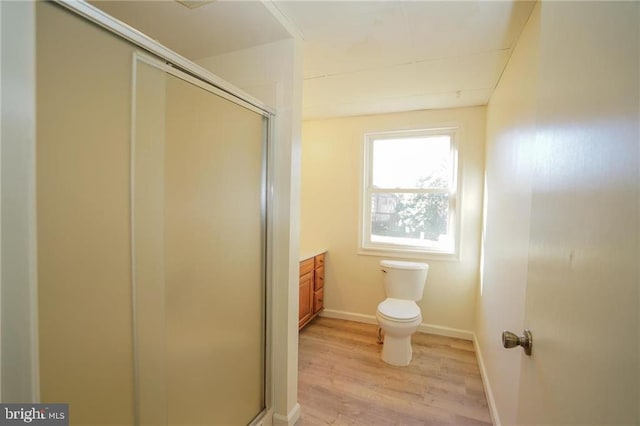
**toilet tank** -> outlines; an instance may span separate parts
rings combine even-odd
[[[425,263],[387,260],[381,260],[380,265],[381,269],[384,274],[384,286],[386,297],[401,299],[418,301],[422,299],[425,284],[428,273],[429,265]]]

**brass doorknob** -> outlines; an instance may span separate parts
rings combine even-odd
[[[523,336],[519,336],[509,331],[503,331],[502,336],[502,342],[504,348],[512,348],[517,346],[521,346],[524,350],[526,355],[530,356],[532,352],[533,339],[530,330],[524,329]]]

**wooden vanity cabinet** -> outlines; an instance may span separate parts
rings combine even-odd
[[[324,281],[324,253],[321,254],[314,257],[314,302],[313,313],[316,314],[321,311],[323,307]]]
[[[320,313],[324,306],[324,270],[325,252],[304,260],[300,262],[299,299],[299,330],[303,327],[312,319]]]
[[[312,258],[301,262],[300,265],[299,293],[299,329],[310,320],[313,314],[314,294],[314,259]]]

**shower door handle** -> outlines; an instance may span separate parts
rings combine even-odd
[[[532,352],[532,347],[533,343],[532,334],[529,329],[524,329],[523,336],[519,336],[509,331],[503,331],[502,336],[502,342],[504,348],[512,348],[517,346],[521,346],[524,350],[526,355],[530,356]]]

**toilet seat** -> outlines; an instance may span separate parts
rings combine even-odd
[[[387,298],[378,305],[377,313],[383,318],[389,321],[406,323],[404,322],[414,322],[421,314],[420,309],[414,301],[401,299]]]

